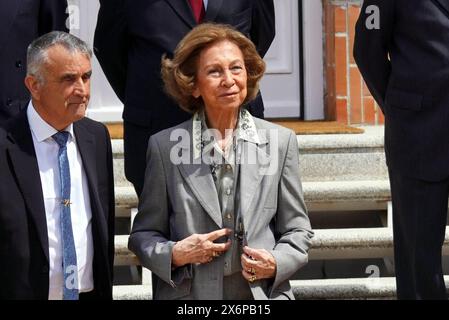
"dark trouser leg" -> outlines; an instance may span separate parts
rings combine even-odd
[[[140,126],[124,121],[124,156],[125,176],[133,185],[139,198],[143,189],[146,163],[146,155],[149,137],[151,136],[150,128]]]
[[[429,182],[406,177],[393,171],[389,171],[393,205],[393,222],[395,263],[397,290],[398,299],[446,299],[446,291],[443,277],[441,261],[441,252],[445,235],[446,219],[448,204],[449,181],[445,180],[441,182]]]

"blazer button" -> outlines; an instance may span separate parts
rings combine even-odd
[[[15,65],[17,68],[21,68],[22,66],[22,61],[21,60],[17,60],[15,63]]]
[[[8,98],[6,102],[6,104],[8,107],[12,105],[12,99],[10,98]]]
[[[43,266],[41,270],[43,272],[41,273],[45,273],[44,274],[49,272],[49,267],[47,266]]]

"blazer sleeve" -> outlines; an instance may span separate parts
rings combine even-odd
[[[286,154],[280,178],[278,193],[278,209],[275,220],[275,233],[278,238],[276,245],[271,252],[276,261],[276,274],[273,284],[269,293],[269,297],[271,297],[276,288],[285,281],[290,279],[298,269],[308,263],[308,250],[311,244],[311,240],[314,234],[311,228],[303,196],[303,192],[300,179],[299,166],[299,154],[296,136],[293,132],[289,136]]]
[[[39,36],[52,31],[62,31],[69,32],[68,25],[68,5],[66,0],[40,0],[39,17],[38,28]]]
[[[100,0],[100,7],[94,37],[94,52],[100,64],[102,69],[112,88],[120,100],[124,103],[125,97],[125,92],[127,69],[128,39],[125,5],[124,0]]]
[[[145,175],[144,187],[139,202],[138,212],[134,220],[133,225],[128,244],[129,249],[136,254],[143,266],[149,269],[153,272],[162,280],[175,287],[185,279],[192,278],[192,266],[188,265],[172,270],[172,252],[175,242],[170,241],[169,214],[169,208],[164,165],[160,148],[155,138],[151,136],[149,143],[147,154],[147,169]]]
[[[253,6],[252,21],[251,25],[250,38],[254,43],[260,55],[264,57],[270,46],[275,36],[275,16],[274,5],[273,0],[255,0]]]
[[[115,251],[115,195],[114,186],[113,163],[113,156],[111,144],[111,140],[108,129],[104,125],[106,144],[107,163],[108,185],[109,185],[108,192],[108,219],[107,223],[108,227],[108,235],[109,239],[108,246],[109,262],[111,275],[113,275],[113,271]]]
[[[396,0],[365,0],[359,17],[356,24],[353,54],[360,71],[372,95],[382,110],[384,112],[385,97],[387,86],[391,71],[391,63],[389,59],[389,49],[394,29],[394,18],[395,4]]]

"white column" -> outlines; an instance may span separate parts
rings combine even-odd
[[[324,119],[324,60],[323,47],[324,43],[323,24],[323,6],[322,1],[314,0],[303,0],[303,40],[304,46],[303,50],[304,62],[304,120],[311,120]]]

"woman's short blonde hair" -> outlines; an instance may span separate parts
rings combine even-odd
[[[166,92],[176,101],[183,110],[193,113],[204,107],[202,97],[194,98],[192,94],[195,85],[198,59],[201,51],[207,47],[215,43],[227,40],[237,45],[242,51],[247,72],[247,96],[243,104],[245,104],[255,98],[259,90],[259,82],[265,71],[265,63],[258,53],[254,44],[244,35],[230,26],[221,24],[203,23],[191,30],[181,41],[175,50],[173,59],[169,59],[164,55],[162,59],[162,70],[161,70]]]

